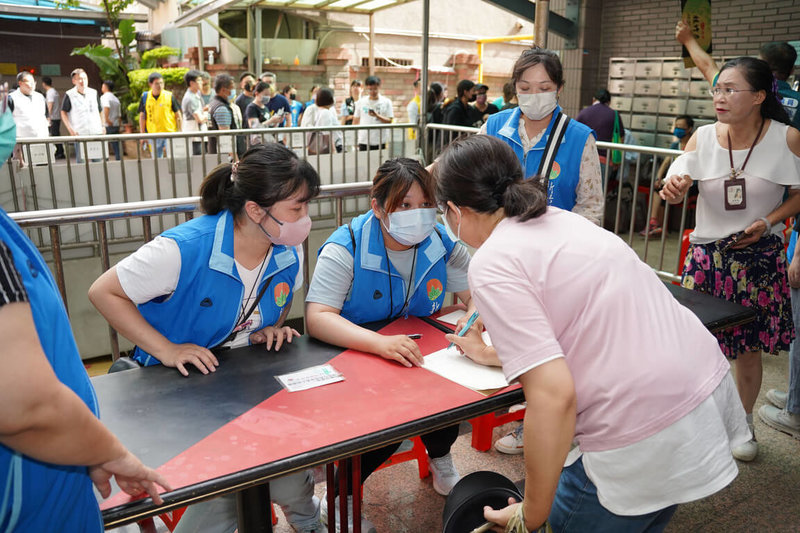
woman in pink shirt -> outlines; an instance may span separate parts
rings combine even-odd
[[[486,365],[501,365],[508,380],[521,383],[527,402],[524,428],[526,477],[525,501],[500,510],[485,509],[486,518],[504,527],[510,519],[533,531],[548,520],[554,531],[663,531],[678,504],[712,495],[730,483],[738,472],[730,447],[749,440],[750,435],[729,366],[714,337],[691,311],[680,305],[654,273],[620,238],[573,213],[546,205],[546,190],[539,179],[524,180],[517,158],[507,144],[488,136],[476,136],[454,142],[440,157],[434,169],[437,180],[437,198],[449,228],[455,228],[455,237],[478,249],[469,269],[469,283],[476,306],[495,345],[486,347],[475,330],[462,338],[451,336],[467,356]]]

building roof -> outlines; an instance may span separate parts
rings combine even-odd
[[[98,8],[80,5],[80,7],[64,9],[57,7],[56,2],[49,0],[1,0],[0,5],[0,18],[5,18],[35,22],[50,22],[85,25],[108,25],[105,11]],[[137,22],[147,22],[147,14],[130,14],[122,13],[119,18],[130,18]]]

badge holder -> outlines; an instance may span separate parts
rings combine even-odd
[[[746,209],[746,180],[742,178],[731,178],[724,181],[725,201],[725,210],[728,211]]]

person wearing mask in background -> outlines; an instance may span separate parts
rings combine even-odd
[[[291,120],[290,124],[297,128],[300,124],[300,115],[302,114],[304,107],[302,103],[296,100],[297,94],[296,88],[292,85],[285,85],[281,94],[289,101],[291,110]]]
[[[239,76],[239,94],[235,99],[235,103],[239,108],[241,112],[241,116],[245,118],[245,112],[248,105],[252,102],[254,97],[253,90],[256,84],[254,74],[250,72],[245,72]],[[242,122],[246,124],[246,120]]]
[[[266,71],[261,73],[259,77],[260,81],[262,81],[270,85],[277,85],[277,75],[268,71]]]
[[[767,62],[777,82],[777,93],[790,120],[790,124],[796,128],[800,129],[800,92],[793,90],[787,80],[792,74],[797,57],[797,53],[794,47],[785,42],[770,42],[762,45],[759,51],[759,58]],[[720,70],[716,62],[699,44],[691,31],[690,25],[682,20],[677,23],[675,31],[676,40],[686,48],[695,64],[712,87],[716,85]]]
[[[693,132],[694,120],[686,114],[675,119],[672,133],[678,140],[671,143],[669,149],[677,149],[684,150]],[[661,222],[664,216],[664,210],[663,201],[659,194],[654,194],[651,206],[651,217],[647,227],[640,232],[640,235],[653,237],[661,235],[662,231]],[[673,157],[665,157],[660,166],[657,172],[655,188],[660,189],[664,180],[667,176],[667,171],[673,160]]]
[[[789,300],[790,292],[787,281],[782,222],[800,211],[800,132],[789,125],[789,118],[774,90],[773,75],[767,62],[750,57],[740,57],[727,62],[720,71],[716,85],[711,89],[718,122],[698,128],[686,146],[685,152],[670,165],[660,196],[671,204],[681,204],[694,180],[699,182],[695,228],[689,237],[690,243],[683,266],[681,286],[749,307],[756,313],[755,321],[716,334],[725,356],[735,360],[737,387],[752,431],[754,422],[752,412],[762,384],[762,353],[778,354],[789,348],[795,332]],[[755,435],[751,440],[733,449],[734,457],[743,461],[752,461],[759,451]]]
[[[203,109],[204,105],[201,93],[204,81],[200,72],[196,70],[188,70],[184,77],[184,81],[187,85],[187,89],[184,94],[181,104],[181,109],[183,114],[182,131],[187,132],[193,132],[200,131],[202,127],[206,124],[206,117]],[[201,155],[202,151],[202,138],[198,137],[192,139],[192,155]]]
[[[283,122],[284,117],[280,115],[275,115],[269,118],[269,112],[267,105],[270,100],[270,96],[272,87],[264,82],[260,81],[256,85],[254,91],[254,99],[248,106],[245,112],[246,127],[253,129],[276,127]],[[262,143],[262,134],[254,134],[250,136],[250,144]]]
[[[417,79],[412,83],[414,95],[407,105],[406,108],[409,122],[418,125],[420,124],[421,102],[419,92],[420,79]],[[417,130],[411,127],[408,131],[410,141],[417,139]]]
[[[164,364],[187,376],[192,365],[205,375],[214,372],[219,363],[211,349],[263,344],[265,353],[291,342],[299,333],[284,324],[290,308],[294,292],[302,286],[302,246],[313,224],[308,214],[308,202],[318,194],[320,181],[315,169],[286,148],[273,142],[251,147],[236,164],[222,163],[204,178],[200,188],[202,215],[168,230],[101,275],[89,289],[89,300],[114,328],[136,345],[133,359],[145,366]],[[289,523],[299,532],[322,532],[319,521],[319,501],[314,495],[313,472],[304,470],[269,481],[271,498],[282,507]],[[232,494],[189,507],[174,532],[233,532],[236,524],[236,496]],[[213,313],[196,304],[199,294],[214,302]]]
[[[342,123],[344,125],[352,125],[357,103],[361,98],[363,90],[363,86],[361,80],[356,79],[351,82],[349,92],[349,96],[347,97],[342,105],[341,111]]]
[[[474,81],[464,79],[460,81],[457,86],[457,98],[443,105],[444,114],[443,119],[443,123],[448,125],[468,127],[480,127],[481,118],[476,110],[470,104],[476,100],[475,87]]]
[[[19,226],[0,207],[0,364],[3,370],[0,374],[0,477],[5,483],[3,503],[0,507],[0,524],[4,531],[29,532],[71,531],[85,533],[101,533],[104,528],[93,485],[104,499],[111,493],[111,477],[127,493],[133,496],[150,495],[157,506],[163,503],[156,486],[173,490],[161,475],[144,465],[100,422],[95,394],[82,362],[63,302],[47,263]],[[4,161],[10,156],[15,143],[15,125],[11,113],[6,110],[6,88],[0,89],[0,160]]]
[[[609,106],[611,98],[609,91],[603,88],[597,90],[592,100],[592,104],[579,112],[576,118],[577,121],[587,125],[594,131],[598,141],[607,142],[612,142],[615,125],[615,122],[618,129],[620,143],[624,138],[624,127],[621,116]],[[601,168],[604,173],[607,153],[607,150],[601,148],[598,152]],[[611,165],[610,168],[614,169],[618,165]]]
[[[71,80],[73,84],[73,88],[67,91],[62,102],[61,115],[62,121],[71,136],[86,135],[100,135],[104,133],[103,123],[97,91],[88,86],[88,77],[83,69],[77,68],[71,72]],[[76,163],[82,163],[83,144],[75,143],[76,157]],[[96,159],[92,161],[100,161]]]
[[[503,85],[503,99],[504,103],[501,107],[501,111],[518,107],[518,103],[516,94],[515,90],[515,86],[513,82],[509,81]]]
[[[475,92],[476,98],[473,106],[480,116],[481,124],[485,123],[489,116],[498,112],[499,112],[499,108],[492,103],[488,103],[488,93],[489,87],[484,84],[477,84],[475,87]]]
[[[42,77],[42,84],[46,91],[45,97],[48,116],[50,121],[49,132],[50,137],[56,137],[60,136],[61,118],[61,103],[58,91],[52,85],[52,79],[48,76]],[[64,151],[63,144],[55,144],[56,149],[54,155],[55,159],[64,159],[65,155]]]
[[[201,71],[200,74],[202,78],[202,84],[200,94],[204,104],[204,111],[207,112],[208,111],[208,107],[214,95],[212,79],[209,73],[205,71]]]
[[[8,108],[12,113],[16,126],[16,135],[18,139],[31,137],[44,138],[49,137],[49,127],[46,101],[44,96],[35,90],[36,82],[32,74],[26,71],[18,72],[16,77],[18,88],[8,95]],[[26,166],[22,146],[17,146],[14,152],[14,156],[20,167]]]
[[[393,106],[392,101],[380,94],[381,79],[376,76],[368,76],[365,81],[366,93],[357,103],[353,121],[353,125],[360,125],[387,124],[393,122]],[[390,131],[385,129],[372,129],[370,130],[359,130],[357,135],[358,151],[385,149],[390,136]]]
[[[237,113],[234,113],[233,107],[237,107],[232,102],[235,89],[235,84],[234,80],[230,75],[224,74],[218,74],[215,79],[215,95],[209,107],[209,130],[221,130],[242,129],[241,119]],[[235,149],[238,155],[244,154],[246,147],[246,142],[243,136],[239,135],[235,137]],[[209,152],[213,154],[218,152],[218,137],[214,136],[209,136]]]
[[[121,108],[119,100],[113,92],[114,88],[114,81],[107,80],[102,83],[100,102],[106,134],[119,134],[121,123]],[[122,155],[120,141],[111,141],[108,146],[114,151],[115,159],[119,161]]]
[[[318,127],[322,128],[340,125],[334,106],[334,94],[332,89],[322,86],[317,92],[316,103],[309,107],[303,114],[301,127]],[[331,142],[337,153],[341,152],[343,148],[342,131],[323,132],[307,132],[306,144],[309,148],[309,154],[315,153],[331,153]],[[314,143],[316,147],[311,148]]]
[[[159,72],[152,72],[148,77],[149,91],[145,91],[141,98],[139,106],[139,119],[140,131],[144,133],[170,133],[179,131],[181,123],[181,107],[171,91],[164,89],[164,78]],[[142,145],[149,143],[154,149],[152,153],[154,158],[161,157],[166,157],[167,140],[162,138],[153,141],[142,140]]]

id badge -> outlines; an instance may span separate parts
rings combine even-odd
[[[746,208],[746,190],[745,179],[741,178],[732,178],[724,181],[725,210],[742,210]]]

